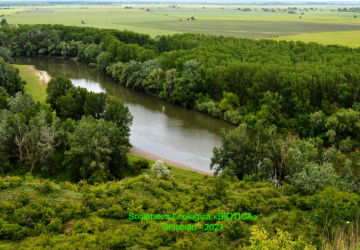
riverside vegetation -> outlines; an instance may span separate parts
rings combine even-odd
[[[146,35],[112,30],[58,26],[22,26],[11,29],[3,25],[0,32],[0,110],[0,195],[0,248],[57,249],[266,249],[357,249],[359,240],[358,229],[360,202],[358,193],[360,152],[354,149],[359,143],[359,107],[357,103],[359,87],[358,50],[345,47],[262,40],[258,41],[190,34],[159,37],[155,40]],[[211,166],[215,171],[215,177],[169,171],[161,162],[155,163],[150,171],[148,161],[144,159],[129,160],[127,153],[130,148],[129,136],[132,117],[128,109],[121,101],[102,93],[97,94],[72,85],[71,81],[63,77],[52,78],[48,84],[46,101],[48,105],[35,102],[31,96],[24,92],[24,82],[10,63],[12,54],[16,56],[38,54],[68,57],[76,55],[79,60],[96,64],[105,72],[129,87],[149,91],[185,107],[194,107],[241,125],[229,133],[222,132],[222,147],[215,148]],[[128,213],[164,213],[183,213],[249,212],[258,215],[257,221],[223,221],[224,230],[211,232],[163,232],[161,223],[150,221],[128,221]],[[339,149],[352,152],[346,157]]]

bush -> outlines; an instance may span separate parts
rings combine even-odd
[[[26,193],[21,193],[18,198],[18,200],[21,204],[23,206],[27,205],[28,203],[29,205],[30,199],[30,198],[28,194]]]
[[[50,193],[52,191],[51,182],[49,180],[45,180],[42,184],[38,186],[39,191],[42,193]]]
[[[272,209],[277,210],[281,209],[284,210],[290,210],[290,202],[285,199],[281,198],[276,198],[269,200],[268,205],[270,205]]]
[[[69,190],[74,192],[78,192],[78,189],[76,185],[71,183],[67,181],[63,182],[60,182],[59,186],[61,186],[59,187],[65,190]]]
[[[53,233],[58,234],[62,233],[62,227],[63,227],[62,223],[62,219],[60,218],[54,218],[53,220],[52,218],[50,222],[46,227],[47,232],[49,232]]]
[[[160,180],[158,184],[157,183],[158,187],[160,187],[165,190],[171,190],[173,188],[172,183],[168,181]]]
[[[21,233],[22,227],[17,224],[10,224],[5,221],[4,222],[1,218],[0,220],[0,239],[12,239],[15,235],[15,239],[23,238],[25,235],[22,237],[21,238]],[[25,234],[25,231],[23,231],[23,234]]]
[[[152,166],[151,170],[156,174],[158,178],[162,178],[161,177],[165,176],[165,177],[170,175],[170,171],[169,169],[165,167],[164,162],[160,160],[157,160]]]
[[[149,163],[146,159],[142,158],[143,159],[140,159],[134,162],[133,164],[137,166],[138,168],[143,169],[148,169],[149,167]]]
[[[295,190],[295,188],[291,185],[285,183],[283,186],[283,187],[280,188],[280,190],[282,193],[283,194],[287,196],[290,196],[294,194]]]
[[[22,179],[23,178],[15,176],[13,177],[8,177],[10,176],[4,178],[6,179],[3,180],[3,184],[2,184],[5,188],[8,187],[16,187],[21,185]],[[1,184],[1,181],[0,183]],[[1,185],[0,186],[1,188]]]
[[[114,205],[108,209],[104,209],[104,208],[99,210],[98,212],[99,216],[106,218],[114,218],[118,219],[127,218],[128,216],[128,212],[124,211],[124,209],[119,205]]]
[[[306,197],[301,197],[297,199],[296,205],[299,209],[304,210],[309,210],[310,208],[309,202],[308,201]]]

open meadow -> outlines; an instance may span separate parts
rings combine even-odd
[[[240,5],[149,5],[117,5],[78,5],[20,6],[13,9],[0,9],[0,14],[5,16],[10,24],[60,24],[124,30],[129,30],[140,33],[148,34],[152,36],[180,33],[198,33],[256,39],[273,38],[280,40],[284,37],[288,40],[301,40],[307,42],[317,42],[327,44],[337,44],[355,47],[360,47],[360,39],[356,39],[360,28],[360,16],[358,12],[338,12],[338,9],[353,6],[308,5],[278,5],[274,6],[268,5],[261,6],[257,5],[248,6]],[[326,32],[324,37],[322,32]],[[312,33],[317,33],[313,37]],[[351,41],[347,41],[349,36]]]

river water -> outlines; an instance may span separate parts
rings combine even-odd
[[[90,68],[84,63],[61,59],[42,57],[24,57],[20,58],[14,58],[14,63],[22,65],[34,65],[36,69],[48,72],[51,77],[62,76],[69,78],[75,86],[80,86],[94,92],[105,92],[121,100],[129,107],[130,111],[134,117],[131,132],[130,140],[131,144],[141,149],[170,160],[182,163],[191,167],[208,172],[212,172],[209,167],[211,160],[213,148],[221,146],[219,133],[221,128],[225,128],[228,131],[234,129],[235,126],[219,119],[210,116],[191,109],[183,109],[182,107],[168,103],[164,100],[136,90],[126,88],[104,74],[96,68]]]

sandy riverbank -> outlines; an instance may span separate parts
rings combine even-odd
[[[46,84],[50,81],[51,77],[46,71],[43,71],[37,70],[32,66],[28,66],[31,68],[35,70],[36,77],[37,76],[38,76],[41,83]]]
[[[212,176],[213,174],[211,173],[196,169],[187,165],[181,163],[166,159],[148,152],[134,146],[133,147],[129,153],[148,159],[155,161],[157,160],[161,160],[165,163],[171,166],[173,166],[182,169],[195,172],[206,175]]]

